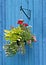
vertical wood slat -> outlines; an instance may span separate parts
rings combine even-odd
[[[1,53],[2,57],[2,61],[1,65],[4,65],[5,62],[4,61],[3,50],[3,46],[4,40],[3,36],[4,34],[4,30],[6,27],[6,1],[2,0],[1,1],[1,38],[2,50],[2,55]]]
[[[3,35],[4,23],[3,25],[4,19],[4,15],[5,17],[4,12],[4,8],[3,10],[4,4],[4,0],[0,0],[0,65],[3,65]]]
[[[46,65],[46,0],[43,0],[43,64]]]
[[[36,0],[38,1],[34,0],[34,26],[33,24],[34,28],[34,34],[35,34],[37,38],[37,42],[34,46],[35,56],[35,65],[39,65],[37,64],[42,65],[43,65],[42,62],[43,58],[42,57],[42,52],[43,54],[42,50],[43,52],[42,47],[42,43],[43,45],[42,40],[43,40],[42,35],[42,31],[43,33],[42,28],[42,12],[43,14],[42,9],[42,4],[43,6],[42,1],[43,0]]]

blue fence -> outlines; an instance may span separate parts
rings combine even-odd
[[[29,0],[29,5],[28,5],[27,1],[28,3],[28,0],[0,0],[0,65],[46,65],[46,0]],[[3,37],[4,33],[4,29],[10,29],[10,26],[12,26],[16,27],[17,25],[18,18],[19,20],[21,17],[22,15],[22,17],[25,21],[26,22],[30,25],[32,25],[32,32],[36,35],[37,39],[37,43],[34,44],[33,42],[33,48],[26,47],[26,51],[27,51],[25,55],[17,54],[15,56],[11,57],[6,57],[5,52],[4,54],[3,46],[5,43],[5,41]],[[31,18],[29,21],[23,13],[22,14],[21,16],[20,13],[20,9],[21,3],[24,8],[28,8],[29,6],[29,8],[31,11]],[[22,3],[20,2],[22,1]]]

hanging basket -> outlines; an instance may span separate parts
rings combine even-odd
[[[7,45],[6,43],[3,47],[7,56],[15,55],[16,53],[20,51],[24,54],[25,52],[25,45],[27,45],[31,47],[32,46],[32,42],[36,42],[37,41],[35,36],[33,35],[31,31],[31,27],[28,27],[30,26],[26,23],[24,23],[24,20],[18,20],[17,24],[19,24],[19,26],[15,28],[16,27],[11,27],[11,29],[9,30],[4,30],[4,35]]]

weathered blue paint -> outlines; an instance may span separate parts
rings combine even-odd
[[[20,15],[20,9],[19,9],[21,4],[21,0],[0,0],[0,65],[46,65],[46,0],[29,0],[29,6],[27,3],[28,0],[22,0],[22,4],[24,8],[29,8],[31,11],[31,18],[29,21],[26,16],[22,13],[22,15]],[[37,43],[33,43],[33,48],[28,48],[30,47],[26,46],[26,54],[24,55],[22,55],[18,53],[14,56],[12,57],[6,57],[5,52],[4,54],[3,46],[5,43],[6,42],[3,37],[4,33],[4,29],[10,29],[10,26],[14,26],[14,27],[18,26],[17,23],[18,19],[21,19],[19,18],[23,18],[27,24],[28,23],[30,25],[32,25],[32,32],[36,35],[37,39]]]

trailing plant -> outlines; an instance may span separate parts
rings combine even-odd
[[[29,25],[23,22],[25,21],[21,20],[18,20],[18,23],[16,23],[20,25],[19,26],[15,28],[16,27],[12,27],[10,30],[4,30],[4,35],[6,42],[6,43],[3,47],[7,56],[10,56],[15,54],[20,51],[22,52],[20,53],[25,53],[25,45],[29,45],[31,47],[32,46],[32,42],[36,42],[37,41],[36,38],[32,33],[30,29],[32,28],[28,26]]]

